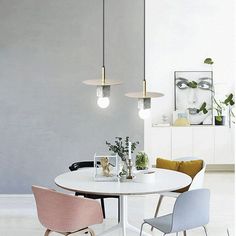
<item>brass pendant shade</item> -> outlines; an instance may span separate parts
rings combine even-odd
[[[83,81],[84,84],[92,86],[97,86],[97,96],[98,98],[97,103],[100,108],[106,108],[109,106],[110,102],[109,98],[110,94],[110,86],[122,84],[122,81],[121,81],[106,79],[105,68],[105,0],[103,0],[103,43],[102,48],[103,56],[103,63],[102,68],[101,79],[87,80]]]
[[[139,99],[144,98],[155,98],[164,96],[164,94],[156,92],[147,92],[146,89],[146,80],[143,80],[143,91],[137,92],[130,92],[125,94],[125,96],[132,98],[139,98],[137,99],[141,98]]]
[[[109,80],[105,78],[105,67],[102,67],[102,74],[101,79],[93,80],[87,80],[83,81],[84,84],[94,86],[98,86],[113,85],[117,85],[122,84],[122,81],[114,80]]]
[[[146,90],[147,85],[146,78],[145,80],[146,74],[146,64],[145,66],[146,60],[145,61],[146,53],[146,29],[146,1],[144,0],[144,40],[143,38],[144,44],[143,48],[144,50],[144,68],[144,78],[142,82],[143,84],[143,90],[138,92],[130,92],[125,94],[125,96],[132,98],[138,99],[138,104],[139,114],[140,118],[145,119],[149,117],[150,116],[151,100],[152,98],[156,98],[164,96],[164,94],[163,93],[155,92],[147,92],[147,88]]]

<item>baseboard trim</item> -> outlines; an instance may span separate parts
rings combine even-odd
[[[206,168],[206,172],[235,172],[235,165],[233,164],[207,164]]]
[[[33,194],[0,194],[0,198],[32,198],[33,196]]]

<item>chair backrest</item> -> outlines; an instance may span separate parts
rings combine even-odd
[[[37,186],[32,186],[32,190],[34,194],[36,202],[38,217],[41,223],[47,228],[54,231],[61,232],[73,232],[78,230],[89,226],[95,224],[102,223],[103,219],[102,211],[100,205],[97,201],[80,197],[76,197],[71,195],[66,194],[57,192],[53,190]]]
[[[82,161],[80,162],[76,162],[74,163],[70,166],[69,167],[70,171],[75,171],[79,169],[80,168],[94,167],[94,161]]]
[[[207,189],[195,189],[197,190],[193,190],[185,192],[179,195],[177,199],[176,200],[173,211],[172,222],[172,228],[171,232],[178,232],[194,228],[208,224],[209,220],[209,209],[210,191]]]
[[[192,181],[190,186],[188,190],[190,190],[199,189],[203,187],[204,178],[205,174],[206,166],[206,162],[203,160],[203,166],[201,170],[196,174]],[[202,159],[197,157],[181,157],[183,158],[178,158],[174,160],[181,161],[185,161],[198,160]]]

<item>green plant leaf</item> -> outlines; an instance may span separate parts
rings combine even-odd
[[[187,84],[188,87],[193,88],[197,88],[197,82],[193,81],[189,82]]]
[[[218,122],[221,122],[222,120],[222,116],[217,116],[215,117]]]
[[[206,105],[206,102],[203,102],[203,103],[199,109],[197,109],[197,113],[203,112],[203,114],[207,114],[208,112],[208,111],[206,107],[207,103]]]
[[[233,99],[233,94],[231,94],[233,93],[229,94],[227,98],[223,101],[223,104],[227,105],[225,106],[231,105],[232,107],[235,103]]]
[[[210,64],[210,65],[214,64],[213,60],[210,58],[206,58],[204,61],[205,64]]]

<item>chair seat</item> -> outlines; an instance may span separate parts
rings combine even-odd
[[[165,215],[160,217],[148,219],[145,219],[144,222],[158,229],[164,233],[169,233],[171,232],[172,220],[172,214],[167,214],[169,215]]]

